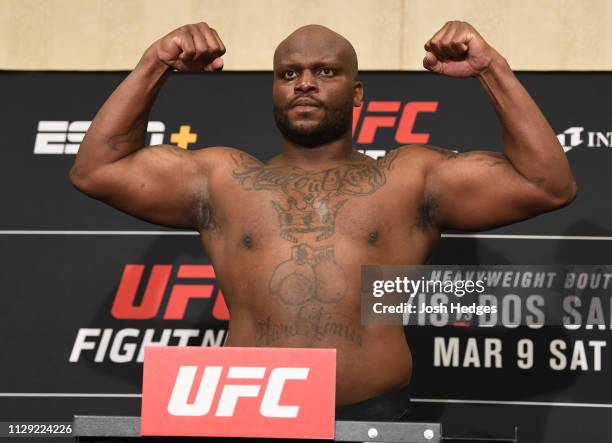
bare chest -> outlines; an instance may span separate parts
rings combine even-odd
[[[384,228],[393,223],[396,228],[409,228],[414,222],[420,199],[416,187],[412,193],[400,190],[392,178],[388,166],[375,162],[361,162],[318,171],[305,171],[298,168],[268,167],[261,165],[243,165],[233,171],[232,199],[224,202],[219,215],[221,223],[262,236],[277,235],[286,242],[297,244],[306,241],[314,243],[348,237],[374,242]]]

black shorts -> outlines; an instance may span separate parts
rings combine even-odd
[[[341,420],[378,421],[389,421],[393,422],[402,421],[406,421],[410,412],[410,388],[407,386],[387,392],[378,396],[349,405],[337,406],[335,413],[335,420]]]

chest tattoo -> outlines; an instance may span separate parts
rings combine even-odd
[[[277,214],[282,238],[296,244],[300,243],[299,234],[310,233],[317,234],[315,241],[320,241],[331,237],[335,230],[336,215],[349,198],[370,195],[374,193],[386,183],[386,175],[397,152],[392,150],[387,156],[377,162],[368,162],[352,163],[321,171],[309,172],[297,167],[267,166],[245,154],[233,157],[237,167],[233,171],[234,178],[238,180],[243,189],[251,191],[271,190],[280,192],[281,196],[276,200],[270,201]]]
[[[236,166],[232,174],[245,191],[277,191],[271,205],[277,214],[281,237],[292,244],[290,257],[275,266],[269,281],[270,294],[285,305],[295,307],[295,315],[303,311],[298,309],[314,303],[323,306],[341,302],[346,297],[347,279],[343,268],[336,263],[333,239],[337,214],[350,199],[371,195],[387,183],[387,175],[398,152],[392,151],[377,162],[354,162],[321,171],[308,171],[295,167],[265,165],[247,154],[232,156]],[[377,234],[370,233],[369,242],[376,241]]]

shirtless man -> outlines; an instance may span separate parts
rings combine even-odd
[[[503,154],[485,151],[461,153],[420,145],[396,148],[377,161],[352,149],[352,108],[361,104],[364,86],[357,78],[357,56],[348,40],[321,25],[302,26],[279,44],[274,55],[273,108],[276,123],[282,135],[282,152],[265,164],[244,152],[227,146],[188,151],[171,145],[143,146],[150,108],[171,69],[191,72],[220,71],[225,47],[216,31],[204,23],[183,26],[150,45],[137,65],[101,107],[83,141],[69,177],[80,191],[139,218],[160,225],[198,230],[202,244],[214,267],[230,312],[228,346],[319,347],[337,348],[337,405],[362,404],[408,385],[413,363],[402,326],[362,325],[360,321],[360,268],[362,264],[400,265],[423,264],[445,229],[480,231],[512,223],[567,205],[575,198],[576,188],[565,154],[549,124],[499,53],[489,46],[472,26],[463,22],[448,22],[426,43],[425,68],[449,77],[476,77],[485,89],[499,117],[503,133]]]

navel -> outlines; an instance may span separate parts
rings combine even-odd
[[[373,244],[377,241],[379,235],[377,230],[372,230],[374,231],[370,231],[368,235],[368,243]]]
[[[253,246],[253,240],[251,235],[247,234],[245,234],[242,238],[242,243],[247,249],[251,249]]]

